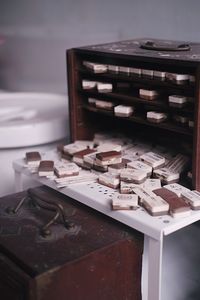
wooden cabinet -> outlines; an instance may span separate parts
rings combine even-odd
[[[143,246],[143,235],[79,203],[72,199],[46,187],[39,187],[31,190],[31,194],[38,199],[37,206],[27,197],[21,208],[14,213],[11,208],[16,208],[17,204],[27,195],[25,192],[7,196],[0,199],[0,216],[1,220],[0,233],[0,291],[1,299],[6,300],[81,300],[85,299],[90,300],[118,300],[141,300],[141,273]],[[41,235],[41,228],[51,220],[55,213],[52,208],[56,206],[63,211],[65,218],[75,225],[67,229],[63,224],[63,219],[61,215],[50,227],[50,234],[46,236]]]
[[[133,40],[71,49],[67,51],[68,91],[69,89],[70,113],[71,140],[93,138],[94,133],[100,131],[108,131],[117,130],[123,132],[131,137],[142,136],[156,143],[165,140],[170,146],[174,146],[178,152],[187,153],[191,158],[192,182],[192,187],[200,191],[200,126],[199,89],[200,44],[195,43],[191,43],[189,51],[163,51],[162,48],[158,51],[140,48],[140,45],[146,41],[143,39],[139,40]],[[110,101],[117,105],[121,104],[134,106],[134,114],[128,118],[118,117],[111,111],[100,109],[88,103],[88,98],[93,98],[105,101]],[[143,75],[139,76],[130,72],[123,71],[123,70],[134,68],[156,72],[157,71],[169,74],[188,75],[188,79],[183,83],[165,78],[164,80],[155,76],[149,77]],[[95,88],[89,90],[83,89],[82,84],[83,80],[107,83],[111,83],[113,88],[112,92],[102,93]],[[122,71],[119,71],[114,73],[108,70],[102,73],[97,73],[85,66],[83,62],[91,62],[97,64],[102,64],[108,66],[120,67]],[[167,114],[167,120],[158,124],[150,122],[146,117],[148,111],[163,112]],[[139,93],[140,89],[158,90],[159,96],[156,100],[146,100],[140,97]],[[169,95],[176,95],[186,97],[188,100],[186,104],[174,107],[169,104]],[[167,46],[174,42],[153,40],[153,42],[163,44]],[[177,122],[177,117],[181,116],[187,120],[184,124]]]

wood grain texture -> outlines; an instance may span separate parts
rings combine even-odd
[[[193,178],[191,187],[200,191],[200,133],[199,129],[200,111],[199,103],[200,99],[200,78],[199,74],[200,58],[200,44],[196,43],[190,43],[191,51],[185,51],[176,52],[168,51],[158,51],[142,49],[139,45],[148,40],[148,38],[132,40],[76,48],[68,50],[71,54],[76,62],[73,66],[71,61],[68,66],[69,83],[74,82],[69,87],[69,99],[72,109],[71,116],[73,124],[71,135],[76,139],[87,139],[88,137],[93,138],[93,133],[100,131],[110,132],[113,130],[122,132],[128,135],[141,132],[143,136],[145,131],[148,138],[153,138],[171,140],[175,145],[178,139],[182,145],[185,141],[191,151]],[[130,67],[181,74],[188,74],[196,77],[196,83],[181,85],[176,84],[167,80],[163,81],[156,79],[150,79],[134,76],[128,76],[122,73],[116,74],[109,73],[101,74],[95,74],[83,67],[82,63],[84,60],[104,64],[117,66]],[[121,104],[134,105],[136,113],[131,117],[127,118],[118,118],[114,116],[113,112],[107,112],[87,104],[87,99],[90,97],[95,98],[100,100],[111,101],[116,104]],[[81,90],[80,85],[82,79],[113,83],[114,88],[120,82],[132,84],[132,88],[126,93],[115,90],[111,93],[101,94],[95,90],[90,92]],[[157,89],[163,93],[160,99],[148,104],[146,100],[139,99],[136,90],[143,87]],[[184,95],[195,98],[194,105],[189,104],[182,108],[176,108],[168,106],[168,95]],[[165,111],[171,116],[167,121],[159,124],[153,124],[146,120],[146,110]],[[172,114],[181,114],[185,114],[194,119],[194,128],[185,127],[173,122]],[[157,43],[166,43],[170,45],[176,45],[184,42],[179,42],[149,39]]]
[[[1,199],[0,215],[1,219],[0,242],[0,291],[9,296],[5,300],[16,300],[20,299],[33,300],[75,300],[83,299],[92,300],[115,300],[141,300],[141,274],[143,243],[143,235],[81,204],[46,187],[40,187],[34,189],[38,196],[45,197],[49,201],[58,203],[64,207],[65,216],[76,225],[68,231],[63,225],[60,219],[51,227],[52,234],[45,238],[41,237],[39,229],[51,218],[52,212],[32,206],[28,199],[16,215],[10,215],[5,211],[8,206],[15,206],[26,193],[22,193],[8,196]],[[15,294],[15,298],[9,297]]]

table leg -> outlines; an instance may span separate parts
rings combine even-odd
[[[145,300],[161,300],[161,287],[162,267],[162,263],[163,241],[163,237],[161,236],[160,240],[157,240],[145,235],[144,246],[143,262],[143,266],[142,287],[143,295],[142,299]]]
[[[14,170],[15,182],[15,192],[21,192],[23,190],[23,186],[22,173],[16,170]]]

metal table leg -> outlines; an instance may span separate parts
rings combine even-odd
[[[161,300],[161,285],[162,267],[162,263],[163,241],[163,236],[160,237],[160,240],[157,240],[145,235],[144,246],[143,267],[143,276],[142,280],[143,288],[143,295],[142,299],[145,300]]]
[[[16,169],[14,170],[15,182],[15,192],[21,192],[23,190],[23,186],[22,173],[18,171]]]

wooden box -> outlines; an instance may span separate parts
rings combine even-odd
[[[141,272],[143,245],[143,235],[119,223],[114,221],[83,205],[46,187],[38,187],[30,191],[37,201],[31,201],[27,198],[21,208],[15,214],[13,210],[22,198],[27,195],[25,192],[4,197],[0,201],[0,289],[1,299],[6,300],[85,300],[137,300],[141,299]],[[41,236],[41,228],[56,214],[52,209],[56,204],[73,226],[67,229],[63,224],[61,216],[49,227],[50,235]]]
[[[190,187],[200,191],[200,109],[199,105],[200,97],[200,75],[200,44],[192,43],[189,46],[184,44],[180,45],[170,41],[164,41],[139,39],[71,49],[67,51],[68,91],[69,89],[71,138],[72,141],[79,139],[92,139],[94,134],[99,131],[108,131],[117,130],[122,131],[134,137],[136,133],[149,139],[157,141],[166,139],[169,145],[175,145],[179,152],[188,154],[191,158],[192,183]],[[136,113],[129,118],[117,117],[111,111],[99,109],[88,103],[88,98],[94,98],[98,100],[111,101],[116,104],[133,105],[136,109]],[[102,93],[95,89],[84,90],[81,83],[86,80],[113,84],[113,88],[112,92]],[[146,118],[146,113],[150,110],[167,113],[169,117],[167,121],[159,124],[149,122]],[[145,100],[139,97],[138,89],[144,89],[159,90],[160,96],[154,101]],[[170,95],[175,95],[187,97],[187,104],[175,107],[170,105],[168,101]],[[108,71],[100,73],[86,66],[85,62],[97,64],[102,64],[108,66]],[[177,116],[182,116],[189,120],[187,124],[184,124],[176,122]],[[145,49],[140,46],[146,42],[150,46]],[[171,76],[163,80],[162,75],[166,73]],[[161,45],[157,51],[153,45]],[[130,89],[123,89],[127,84],[130,85]],[[184,81],[184,75],[188,75],[188,79]],[[177,74],[177,78],[172,77]]]

